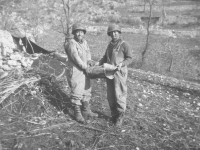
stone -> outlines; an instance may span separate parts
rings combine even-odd
[[[7,46],[6,47],[5,45],[4,50],[7,56],[8,55],[13,53],[13,49]]]
[[[7,74],[3,72],[5,72],[14,69],[20,69],[23,67],[31,67],[31,66],[36,59],[38,59],[41,54],[36,54],[30,55],[24,51],[20,51],[16,49],[20,49],[20,50],[22,49],[16,46],[23,46],[20,44],[21,40],[19,41],[15,40],[9,32],[2,30],[0,30],[0,67],[2,71],[1,73],[2,77],[3,77]],[[16,37],[18,37],[17,35]]]
[[[33,60],[30,59],[32,58],[27,58],[23,57],[21,60],[21,65],[24,67],[30,67],[32,65],[33,61]]]
[[[21,60],[22,59],[22,55],[18,53],[14,53],[16,54],[11,54],[10,57],[10,59],[15,60]]]
[[[0,43],[0,59],[2,59],[2,53],[1,42]]]
[[[20,60],[23,67],[27,67],[28,66],[27,59],[28,58],[22,57],[22,59]]]
[[[31,57],[37,57],[37,58],[42,54],[36,53],[35,53],[31,55],[33,56]]]
[[[30,59],[34,60],[38,59],[38,57],[30,57]]]
[[[1,42],[0,46],[1,52],[0,56],[1,55],[2,56],[6,56],[6,51],[4,51],[3,43]]]
[[[30,67],[33,63],[34,61],[30,59],[27,60],[27,65]]]
[[[1,41],[6,45],[12,48],[14,48],[15,45],[14,44],[12,36],[8,31],[4,30],[0,30],[0,41]]]
[[[18,62],[15,60],[8,60],[7,64],[10,66],[18,66]]]
[[[4,65],[3,64],[3,62],[0,58],[0,66]]]
[[[22,67],[23,66],[19,65],[14,68],[18,69],[21,69]]]
[[[4,71],[2,72],[0,72],[0,79],[1,79],[5,78],[8,74],[8,72]]]
[[[8,57],[2,57],[2,60],[5,61],[10,60],[10,58]]]
[[[1,68],[5,71],[10,71],[12,68],[7,65],[2,65]]]

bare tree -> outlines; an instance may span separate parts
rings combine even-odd
[[[143,12],[146,12],[146,4],[148,0],[143,0]]]
[[[171,71],[173,65],[173,62],[174,58],[172,52],[172,48],[170,44],[170,41],[171,37],[169,37],[167,41],[167,44],[165,45],[168,45],[169,50],[171,58],[170,61],[169,68],[167,70],[168,72],[172,72]]]
[[[73,23],[82,21],[83,20],[87,17],[87,9],[82,9],[83,4],[84,5],[86,5],[89,3],[93,4],[93,1],[74,0],[61,0],[60,3],[61,5],[54,7],[54,15],[56,15],[52,17],[52,22],[54,25],[54,29],[59,32],[62,33],[66,36],[70,31],[70,29]]]
[[[62,0],[63,8],[65,16],[64,19],[65,17],[65,21],[62,22],[61,20],[61,24],[62,26],[63,32],[66,38],[67,34],[71,33],[70,32],[70,25],[71,21],[70,23],[71,11],[71,7],[70,0],[64,1],[66,0]],[[66,39],[65,37],[65,41],[66,43]]]
[[[161,19],[161,24],[164,25],[165,17],[166,19],[167,15],[165,9],[165,2],[167,1],[163,0],[162,1],[162,13],[161,17],[162,21]]]
[[[149,44],[150,29],[151,22],[152,12],[153,5],[155,4],[155,0],[149,0],[148,3],[149,1],[150,10],[148,19],[147,24],[146,31],[147,29],[146,42],[145,47],[143,52],[142,53],[142,63],[144,61],[145,55],[147,51]]]

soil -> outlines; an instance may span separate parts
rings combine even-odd
[[[127,109],[122,128],[117,128],[109,121],[110,117],[110,111],[106,97],[106,84],[104,79],[96,79],[92,80],[92,89],[91,110],[99,114],[99,118],[87,118],[87,124],[81,124],[76,122],[73,117],[73,110],[69,101],[69,89],[65,80],[56,78],[59,74],[54,74],[54,71],[40,72],[36,74],[32,69],[28,74],[26,72],[19,77],[30,78],[34,75],[41,80],[30,86],[24,85],[19,88],[1,105],[0,116],[0,145],[3,149],[26,150],[103,150],[155,150],[159,149],[170,150],[188,150],[196,150],[200,149],[200,134],[199,130],[200,120],[200,110],[199,93],[192,91],[185,91],[178,89],[172,88],[134,79],[129,77],[127,81],[128,87]],[[104,42],[99,40],[102,50],[97,52],[92,51],[93,58],[99,58],[103,53]],[[51,60],[51,64],[57,72],[62,72],[57,62]],[[45,65],[45,60],[41,64]],[[94,48],[96,45],[90,45]]]
[[[29,72],[25,72],[11,77],[27,78],[35,77],[40,80],[31,85],[24,84],[11,94],[0,106],[0,149],[11,150],[200,150],[200,93],[193,91],[186,91],[135,79],[129,77],[127,81],[128,88],[127,109],[122,128],[116,128],[110,121],[110,111],[106,96],[106,84],[104,79],[96,79],[92,80],[92,89],[91,110],[99,114],[99,118],[87,118],[87,124],[81,124],[76,122],[73,117],[73,110],[69,100],[69,94],[70,90],[67,85],[65,78],[57,78],[62,72],[63,65],[58,62],[52,61],[52,65],[44,67],[47,62],[43,61],[42,66],[46,73],[32,70]],[[182,75],[194,78],[198,78],[198,69],[195,75],[190,69],[192,66],[198,68],[199,40],[198,38],[189,38],[185,37],[176,39],[153,35],[150,41],[151,42],[146,60],[146,64],[142,65],[142,69],[149,70],[181,78]],[[87,37],[91,50],[93,59],[97,60],[104,54],[106,46],[109,40],[105,33],[88,33]],[[145,36],[140,34],[130,34],[122,34],[123,38],[129,42],[134,53],[134,63],[128,67],[138,68],[141,64],[141,53],[143,49],[145,41]],[[54,32],[51,32],[40,38],[40,45],[49,50],[56,50],[63,53],[63,45],[64,39],[62,35],[59,35]],[[168,57],[171,58],[170,51],[170,46],[172,51],[174,64],[173,64],[171,72],[166,72],[169,68]],[[191,62],[188,53],[197,58],[194,64],[184,66],[185,62]],[[162,66],[156,66],[165,60]],[[0,84],[5,80],[1,79]],[[39,64],[35,62],[36,67]],[[53,70],[49,69],[53,66]]]
[[[122,128],[116,128],[109,120],[110,116],[110,112],[106,98],[106,84],[104,79],[92,80],[92,92],[91,107],[92,111],[99,114],[99,118],[87,118],[87,124],[81,124],[76,122],[73,117],[73,110],[70,104],[68,94],[70,89],[64,90],[58,87],[58,81],[52,81],[50,76],[45,76],[34,86],[40,88],[40,92],[30,95],[34,92],[26,92],[29,88],[25,87],[9,101],[18,101],[14,104],[10,104],[2,107],[0,115],[0,132],[1,146],[5,149],[16,149],[25,150],[29,149],[56,150],[93,150],[98,149],[111,150],[115,149],[124,150],[131,150],[168,149],[185,149],[196,150],[200,148],[199,130],[200,118],[200,110],[199,93],[195,93],[190,91],[183,91],[150,83],[143,81],[128,79],[128,87],[127,110]]]

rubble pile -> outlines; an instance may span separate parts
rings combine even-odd
[[[8,75],[9,71],[10,71],[14,69],[22,69],[28,67],[30,67],[35,59],[37,59],[39,55],[37,54],[33,54],[31,55],[27,53],[22,49],[18,49],[18,47],[16,43],[15,43],[11,34],[7,31],[0,30],[0,78],[3,78]]]

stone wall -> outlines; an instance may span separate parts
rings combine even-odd
[[[0,30],[0,78],[3,78],[8,75],[9,71],[13,70],[14,69],[22,69],[31,66],[34,60],[38,58],[39,54],[30,55],[27,53],[22,49],[18,49],[18,47],[17,43],[15,43],[11,34],[7,31]]]
[[[179,37],[186,36],[193,38],[196,37],[200,37],[200,30],[198,29],[179,30],[177,28],[176,30],[170,29],[164,29],[161,27],[157,25],[153,26],[149,26],[151,27],[149,29],[151,34],[166,36],[175,38]],[[123,28],[121,29],[123,33],[128,33],[139,34],[137,33],[143,34],[147,34],[147,32],[146,27],[145,27],[141,25],[139,28],[134,27],[134,26],[131,28]],[[93,26],[89,25],[91,26],[87,26],[87,31],[92,32],[106,32],[107,30],[107,26]]]

